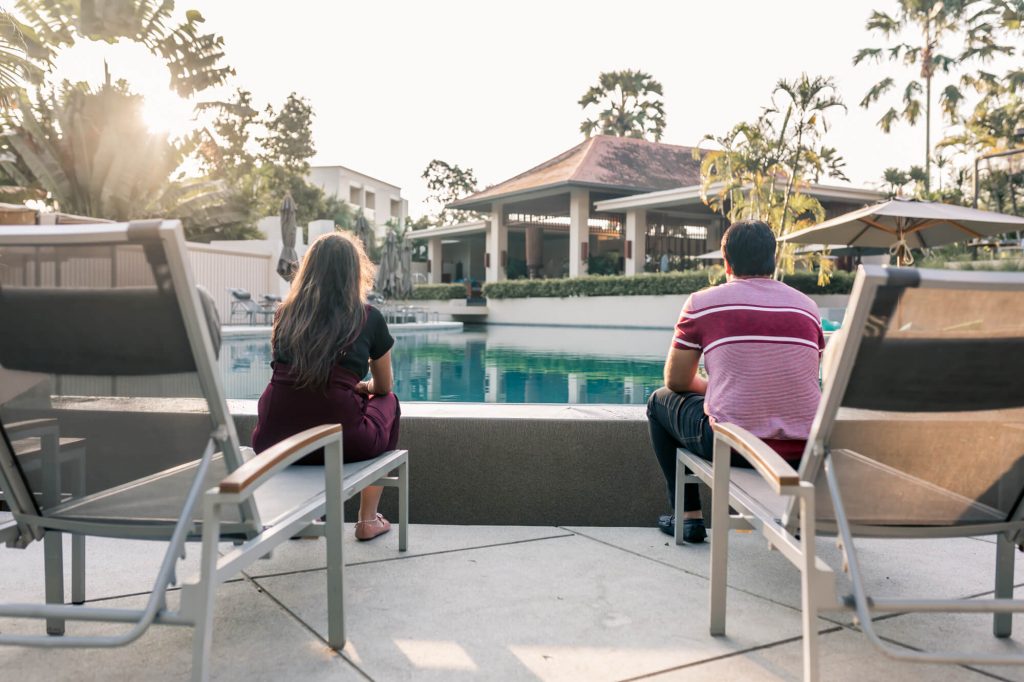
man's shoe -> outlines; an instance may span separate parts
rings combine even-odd
[[[685,519],[683,522],[683,538],[684,542],[693,544],[705,542],[706,534],[706,530],[704,524],[703,519]]]
[[[659,517],[657,527],[664,533],[674,537],[675,531],[675,515],[664,515]]]

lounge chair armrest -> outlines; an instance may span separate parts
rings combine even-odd
[[[42,435],[46,431],[53,430],[54,434],[59,426],[58,420],[53,418],[40,418],[5,424],[4,429],[11,438]]]
[[[219,492],[233,494],[242,493],[267,473],[281,465],[290,463],[302,455],[326,444],[335,438],[340,438],[342,428],[340,424],[327,424],[308,429],[279,442],[246,462],[219,482]]]
[[[714,423],[712,427],[717,437],[722,438],[738,453],[748,461],[774,488],[777,493],[784,487],[799,486],[800,480],[797,471],[777,453],[759,438],[743,428],[731,423]]]

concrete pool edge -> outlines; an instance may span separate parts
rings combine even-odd
[[[417,523],[503,525],[651,526],[669,507],[664,481],[650,448],[644,405],[483,404],[408,402],[404,403],[399,447],[410,449],[411,491],[411,520]],[[63,399],[57,402],[63,432],[87,438],[96,457],[114,456],[113,435],[103,432],[103,413],[118,412],[117,452],[143,452],[167,465],[184,462],[178,453],[162,450],[168,434],[205,428],[204,400],[192,398],[96,398]],[[228,400],[242,444],[248,444],[256,419],[256,400]],[[382,508],[385,515],[396,515],[393,492],[387,490]],[[34,416],[53,416],[53,410],[45,410]]]

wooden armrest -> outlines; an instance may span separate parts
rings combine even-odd
[[[218,486],[221,493],[240,493],[272,468],[297,452],[325,438],[342,432],[341,424],[329,424],[311,428],[294,435],[274,445],[248,461],[224,478]]]
[[[17,436],[36,435],[41,431],[53,428],[57,428],[59,425],[58,420],[53,418],[40,418],[10,423],[4,425],[4,429],[12,440]]]
[[[721,436],[737,452],[753,465],[756,470],[768,481],[774,483],[777,491],[782,487],[799,485],[800,480],[797,471],[777,453],[759,438],[743,428],[731,423],[713,423],[712,427],[717,436]]]

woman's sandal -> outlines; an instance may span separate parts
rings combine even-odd
[[[364,541],[370,540],[389,531],[392,525],[378,512],[373,520],[365,521],[357,521],[355,524],[355,536],[357,540]]]

